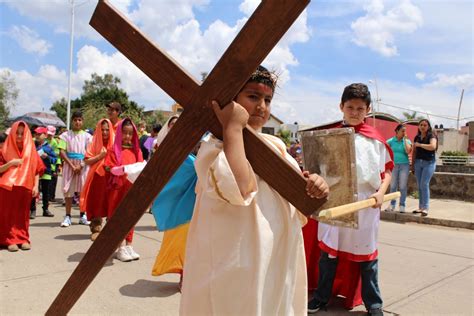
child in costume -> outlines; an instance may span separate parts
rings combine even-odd
[[[56,127],[51,125],[47,125],[47,137],[46,141],[51,147],[56,155],[56,163],[52,165],[52,169],[51,180],[49,187],[49,201],[54,202],[56,198],[55,194],[56,194],[57,179],[60,172],[62,162],[60,158],[60,149],[58,148],[59,142],[55,137],[56,133]]]
[[[43,172],[45,168],[43,163],[35,147],[31,133],[26,123],[19,121],[13,124],[0,152],[0,246],[6,246],[10,252],[14,252],[19,250],[18,244],[22,250],[29,250],[31,247],[29,236],[29,224],[30,206],[31,200],[37,196],[38,190],[39,177]]]
[[[119,122],[116,130],[113,148],[109,149],[105,158],[104,166],[106,171],[111,171],[112,168],[121,169],[127,165],[143,161],[142,154],[140,149],[137,131],[135,126],[128,117]],[[111,172],[107,187],[108,195],[108,217],[111,217],[115,212],[115,210],[133,184],[127,180],[126,174],[119,175],[115,172]],[[135,252],[132,246],[133,236],[133,228],[126,237],[125,243],[120,246],[116,254],[116,258],[122,262],[126,262],[140,259],[139,254]]]
[[[312,299],[308,304],[308,313],[314,313],[327,305],[330,299],[338,265],[338,257],[344,261],[358,262],[361,281],[362,299],[370,315],[383,315],[382,306],[382,300],[378,284],[377,236],[380,217],[380,207],[383,202],[383,197],[391,181],[391,171],[393,167],[393,153],[381,135],[371,126],[364,122],[365,117],[370,110],[371,97],[367,85],[356,83],[345,87],[341,99],[340,108],[343,113],[344,120],[341,127],[353,127],[355,131],[355,141],[358,200],[364,200],[374,196],[376,204],[373,208],[369,208],[359,211],[358,218],[358,228],[341,227],[319,222],[318,227],[318,238],[321,251],[319,262],[319,275],[317,288]]]
[[[80,208],[86,211],[87,218],[90,222],[91,236],[93,242],[97,237],[102,228],[102,218],[108,216],[108,201],[106,188],[110,175],[104,168],[104,163],[107,151],[111,149],[113,144],[115,135],[112,123],[107,119],[101,119],[97,124],[93,138],[87,149],[85,157],[85,164],[89,166],[88,174],[80,198]]]
[[[188,234],[180,311],[181,315],[304,315],[307,311],[306,271],[301,227],[307,219],[255,173],[246,158],[243,140],[243,129],[247,124],[258,131],[270,118],[270,107],[276,83],[274,76],[265,68],[259,67],[231,103],[221,109],[215,100],[212,107],[223,127],[223,142],[211,136],[208,142],[202,142],[195,164],[198,180],[196,187],[196,203]],[[304,172],[307,182],[307,195],[320,199],[328,194],[328,187],[324,180],[317,175]],[[287,153],[285,144],[277,137],[261,134],[265,141],[298,170],[298,163]]]
[[[45,170],[39,181],[41,190],[42,198],[42,202],[43,216],[48,217],[54,217],[53,213],[49,211],[49,200],[50,186],[52,178],[53,169],[56,164],[57,157],[56,154],[47,141],[46,143],[47,131],[48,131],[46,127],[39,127],[35,129],[36,144],[37,144],[36,148],[45,166]],[[36,199],[32,199],[31,203],[30,212],[30,219],[34,219],[36,216]]]
[[[61,222],[61,227],[68,227],[72,224],[71,219],[72,202],[75,194],[81,192],[87,176],[88,168],[84,161],[87,147],[93,137],[82,129],[83,123],[83,117],[81,112],[77,111],[72,114],[72,130],[66,131],[60,135],[60,142],[58,148],[60,148],[60,154],[63,161],[63,189],[65,201],[66,214],[62,223]],[[85,225],[89,225],[84,211],[81,209],[80,214],[79,224]]]

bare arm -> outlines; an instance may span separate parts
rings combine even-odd
[[[416,142],[414,148],[419,147],[429,151],[435,151],[437,146],[437,139],[434,137],[432,137],[429,144],[425,144],[419,143]]]
[[[243,128],[246,126],[249,116],[246,110],[239,104],[233,101],[222,109],[219,106],[217,102],[213,101],[212,103],[213,109],[223,128],[223,136],[224,152],[228,162],[236,181],[242,196],[246,196],[249,192],[250,174],[244,148],[243,135]]]
[[[63,160],[65,162],[72,168],[74,169],[74,165],[70,159],[69,159],[65,150],[61,149],[60,152],[60,156]]]
[[[69,159],[65,150],[61,149],[60,151],[60,155],[63,160],[64,161],[73,169],[73,173],[75,174],[79,173],[82,169],[82,165],[79,165],[75,164]]]
[[[390,184],[391,180],[391,176],[392,174],[390,170],[386,170],[384,173],[384,179],[383,179],[380,187],[376,193],[371,196],[375,198],[377,202],[374,208],[380,208],[383,203],[383,198]]]
[[[9,161],[1,166],[0,167],[0,174],[1,174],[7,171],[9,168],[14,167],[21,165],[21,164],[23,160],[21,159],[13,159]]]
[[[404,145],[406,154],[409,155],[411,153],[412,149],[413,146],[411,146],[413,145],[408,143],[408,139],[406,137],[404,140]]]
[[[104,158],[105,158],[107,151],[104,147],[102,147],[101,152],[97,155],[93,157],[84,159],[84,163],[87,165],[92,165],[101,160]]]
[[[414,166],[416,158],[416,146],[413,146],[412,149],[413,149],[412,152],[412,159],[410,168],[413,173],[414,169]]]
[[[37,173],[35,177],[35,182],[33,187],[32,190],[32,196],[35,197],[38,195],[39,181],[39,176]]]

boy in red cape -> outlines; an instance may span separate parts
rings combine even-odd
[[[85,183],[80,195],[80,209],[86,211],[87,218],[90,222],[91,236],[93,242],[97,237],[102,228],[102,217],[108,217],[108,201],[106,189],[108,181],[110,175],[104,170],[104,164],[107,151],[112,149],[115,134],[112,123],[107,119],[102,119],[97,123],[92,142],[88,145],[85,157],[85,164],[89,166],[89,169]]]
[[[366,85],[359,83],[355,83],[345,87],[341,100],[340,107],[344,117],[343,124],[339,127],[353,127],[355,131],[355,141],[358,201],[373,197],[377,200],[374,208],[368,208],[358,212],[358,229],[335,226],[319,222],[317,235],[320,250],[318,283],[312,299],[308,304],[308,313],[314,313],[323,308],[328,304],[331,294],[344,295],[349,298],[349,304],[359,297],[359,289],[361,289],[362,299],[369,315],[383,315],[382,307],[383,303],[378,284],[377,236],[380,217],[380,207],[383,202],[383,197],[390,183],[393,166],[393,153],[383,138],[375,129],[364,122],[365,117],[370,110],[371,95]]]
[[[19,250],[18,244],[22,250],[27,250],[31,249],[29,237],[29,226],[30,204],[33,197],[36,197],[39,179],[39,175],[43,173],[45,167],[37,151],[30,131],[26,123],[19,121],[14,123],[0,153],[0,167],[3,165],[9,165],[8,169],[1,167],[0,178],[0,246],[7,246],[8,250],[12,252]]]
[[[114,214],[115,210],[133,184],[127,180],[127,176],[123,172],[118,175],[113,170],[122,169],[123,171],[123,166],[143,161],[143,159],[139,144],[138,134],[135,126],[129,118],[126,118],[119,122],[116,130],[114,143],[112,148],[108,151],[105,159],[104,166],[106,171],[110,171],[111,173],[107,187],[108,195],[108,216],[110,218]],[[116,258],[121,261],[126,262],[139,259],[141,257],[132,249],[133,228],[126,237],[125,244],[120,246],[116,254]]]

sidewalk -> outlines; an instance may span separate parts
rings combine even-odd
[[[422,224],[438,225],[448,227],[469,229],[474,230],[474,203],[454,200],[438,199],[430,199],[430,205],[429,216],[423,217],[419,214],[413,214],[412,211],[418,209],[418,200],[411,197],[407,197],[406,204],[406,213],[398,213],[398,205],[394,212],[388,212],[382,211],[381,215],[381,219],[387,221],[403,223],[408,222],[414,222]],[[382,210],[385,210],[389,205],[388,201],[382,206]]]

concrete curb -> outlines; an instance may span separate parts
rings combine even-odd
[[[405,223],[406,222],[413,222],[421,224],[437,225],[441,226],[466,229],[474,230],[474,222],[469,222],[454,220],[435,218],[429,216],[423,217],[419,215],[414,215],[410,213],[406,213],[392,212],[381,211],[381,220],[393,222]]]

